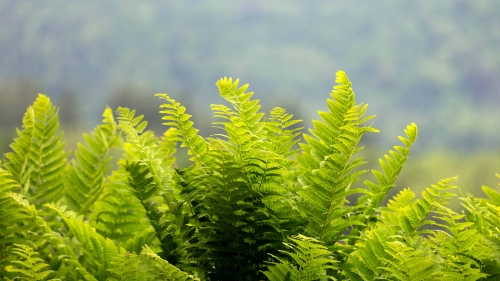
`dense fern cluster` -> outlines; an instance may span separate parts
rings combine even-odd
[[[410,123],[399,138],[402,143],[380,159],[381,171],[372,170],[373,180],[360,181],[365,162],[358,152],[364,148],[358,144],[365,133],[378,131],[368,123],[374,116],[365,116],[367,105],[356,103],[351,84],[344,72],[339,71],[326,112],[319,112],[319,118],[300,141],[300,122],[282,108],[273,108],[267,115],[261,112],[259,103],[247,89],[248,85],[239,87],[239,81],[225,78],[216,83],[221,95],[228,103],[212,105],[214,124],[221,132],[206,138],[200,136],[184,107],[166,94],[157,94],[162,101],[161,112],[167,129],[161,137],[147,130],[147,122],[129,108],[105,109],[103,124],[96,127],[71,155],[65,151],[58,123],[57,110],[46,96],[40,95],[23,117],[23,126],[0,165],[0,280],[365,280],[500,280],[500,193],[492,188],[482,187],[489,199],[477,198],[467,194],[461,198],[464,211],[459,214],[446,206],[449,199],[455,195],[452,177],[425,189],[420,199],[408,188],[402,190],[383,207],[382,202],[395,183],[417,137],[417,126]],[[175,156],[178,145],[187,148],[192,165],[182,168],[177,167]],[[121,159],[112,159],[117,152],[122,154]]]

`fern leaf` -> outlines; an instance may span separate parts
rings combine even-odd
[[[500,206],[500,192],[497,191],[492,188],[486,186],[482,186],[482,189],[484,193],[488,196],[490,200],[493,205]],[[500,174],[496,174],[496,176],[500,178]]]
[[[111,108],[106,108],[103,114],[104,120],[102,125],[97,126],[91,135],[83,134],[86,141],[86,146],[80,143],[78,144],[78,148],[75,152],[75,157],[67,167],[67,177],[65,197],[69,207],[79,214],[87,214],[90,207],[101,193],[103,189],[103,184],[105,177],[111,166],[110,162],[111,158],[109,154],[111,148],[119,144],[120,136],[117,132],[117,125],[114,120]]]
[[[119,245],[124,246],[128,251],[132,249],[125,246],[128,240],[135,240],[134,238],[142,237],[142,235],[137,235],[150,227],[149,223],[143,219],[146,215],[143,207],[139,201],[128,191],[129,187],[126,181],[128,175],[125,169],[120,169],[113,172],[104,184],[103,192],[92,208],[91,220],[91,224],[102,235],[116,241]],[[138,254],[142,245],[132,245]],[[140,240],[143,242],[150,242],[150,240]]]
[[[381,268],[388,272],[390,276],[396,278],[396,280],[414,281],[435,280],[438,275],[437,268],[437,264],[431,257],[427,256],[423,250],[417,249],[416,250],[398,241],[387,242],[386,252],[387,250],[393,258],[384,260],[388,264]]]
[[[32,106],[27,109],[23,119],[23,131],[17,130],[18,137],[11,146],[13,151],[6,154],[7,160],[5,164],[6,168],[23,187],[24,193],[28,199],[37,205],[45,203],[58,201],[62,197],[63,183],[62,178],[67,155],[63,150],[65,144],[61,140],[62,134],[58,133],[59,126],[58,117],[58,109],[52,105],[49,98],[40,94]]]
[[[181,147],[188,147],[188,153],[193,156],[190,160],[196,163],[202,167],[205,167],[208,163],[205,154],[208,150],[208,144],[202,137],[198,135],[198,130],[193,127],[193,123],[190,119],[191,115],[185,113],[186,109],[166,94],[155,94],[169,103],[162,104],[159,108],[165,108],[159,112],[166,115],[161,120],[167,121],[162,124],[178,129],[174,132],[178,134],[179,140],[182,144]]]
[[[284,243],[288,250],[283,251],[290,259],[276,258],[279,261],[272,263],[264,273],[270,281],[277,281],[288,280],[292,281],[307,280],[325,280],[323,279],[335,280],[335,279],[327,275],[327,270],[331,270],[335,269],[335,261],[328,257],[332,254],[320,241],[315,239],[301,235],[289,238],[291,243]]]
[[[41,258],[37,257],[39,254],[31,247],[27,245],[18,244],[14,244],[14,247],[11,252],[20,257],[16,260],[11,261],[11,265],[5,268],[7,272],[13,273],[17,273],[18,276],[13,279],[20,279],[32,281],[44,280],[54,271],[45,269],[50,266],[44,262]],[[54,278],[49,280],[55,280]]]
[[[95,276],[102,280],[106,278],[107,274],[106,270],[110,267],[110,263],[113,257],[124,251],[124,249],[116,247],[116,246],[110,239],[100,236],[88,223],[84,222],[82,217],[76,217],[75,213],[71,211],[65,211],[65,206],[59,206],[52,204],[46,204],[45,206],[54,211],[60,216],[78,241],[82,244],[84,251],[84,255],[86,255],[92,263],[92,268]]]
[[[34,227],[30,222],[34,217],[33,213],[29,208],[25,208],[30,205],[21,195],[17,193],[22,188],[12,177],[12,175],[0,167],[0,208],[2,211],[0,215],[0,244],[16,242],[21,244],[22,240],[15,234],[20,234]]]
[[[81,265],[71,247],[66,244],[57,232],[53,232],[42,217],[39,215],[35,205],[30,204],[21,194],[10,192],[13,190],[20,190],[20,187],[16,181],[12,179],[11,175],[6,171],[0,168],[0,206],[2,210],[2,214],[0,217],[0,244],[13,243],[24,243],[30,240],[34,242],[38,242],[42,239],[46,239],[50,244],[53,249],[60,253],[59,258],[74,268],[81,278],[88,281],[96,281],[96,279]],[[35,236],[34,233],[40,233],[41,236]]]
[[[376,171],[372,171],[378,181],[378,185],[370,181],[366,181],[365,184],[369,187],[371,192],[373,195],[370,201],[370,205],[365,210],[365,215],[369,217],[380,204],[390,189],[395,186],[394,183],[408,157],[411,148],[417,137],[418,133],[417,126],[412,122],[404,131],[407,137],[405,138],[400,136],[399,138],[405,146],[395,146],[394,150],[390,150],[388,154],[384,155],[385,160],[379,159],[383,172]]]
[[[322,241],[328,246],[332,246],[338,241],[346,238],[343,234],[351,225],[364,224],[358,219],[351,219],[351,224],[339,224],[338,220],[344,220],[341,215],[348,215],[338,211],[344,208],[346,198],[337,195],[347,192],[353,184],[359,180],[359,176],[367,171],[356,171],[355,169],[364,163],[361,158],[352,160],[352,156],[362,148],[357,146],[362,136],[367,132],[378,132],[374,128],[363,124],[375,116],[363,117],[368,105],[356,104],[350,82],[344,72],[338,71],[336,81],[339,85],[335,86],[331,95],[332,99],[326,100],[330,112],[318,112],[323,121],[313,120],[314,129],[310,129],[312,136],[305,134],[304,138],[307,144],[301,144],[302,154],[296,156],[302,171],[299,181],[304,186],[304,190],[298,193],[303,200],[299,206],[305,215],[311,219],[307,227],[307,231],[311,236],[316,237]]]
[[[118,108],[119,120],[120,120],[119,127],[124,131],[127,136],[127,141],[137,150],[140,165],[147,167],[147,171],[152,178],[155,185],[159,192],[170,198],[169,201],[173,199],[171,196],[172,191],[169,187],[169,183],[171,179],[171,174],[166,171],[162,165],[162,161],[157,156],[156,146],[151,145],[158,141],[152,136],[147,138],[148,134],[142,134],[140,138],[139,134],[141,131],[134,126],[133,121],[130,117],[130,111],[126,108]],[[141,137],[146,135],[146,138]]]

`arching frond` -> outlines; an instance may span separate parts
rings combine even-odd
[[[23,188],[23,194],[33,203],[39,206],[47,202],[55,202],[62,198],[63,194],[63,181],[62,181],[67,154],[64,150],[64,142],[61,141],[62,134],[57,132],[59,128],[58,115],[58,109],[52,105],[49,98],[44,95],[40,94],[32,106],[28,107],[23,119],[23,130],[17,130],[18,135],[11,147],[13,151],[6,154],[6,160],[5,167],[10,172]]]
[[[324,242],[326,246],[332,247],[337,241],[347,238],[344,234],[349,227],[363,224],[360,217],[354,216],[354,212],[362,206],[348,209],[345,205],[347,196],[356,193],[367,193],[362,189],[356,189],[350,190],[352,185],[359,180],[359,176],[366,172],[365,170],[356,170],[356,168],[365,163],[362,158],[352,159],[356,152],[363,148],[357,146],[365,132],[377,132],[377,130],[368,125],[363,124],[375,116],[363,117],[367,109],[367,105],[356,104],[350,82],[344,72],[338,71],[336,81],[339,85],[335,86],[331,95],[332,99],[326,100],[330,112],[318,112],[323,121],[313,120],[314,129],[310,129],[311,135],[304,135],[307,144],[301,142],[302,154],[297,156],[301,171],[300,182],[304,188],[299,194],[302,200],[299,206],[304,215],[310,219],[306,229],[310,236],[315,237]]]
[[[181,147],[188,147],[188,153],[193,156],[190,160],[196,163],[203,168],[208,164],[208,160],[205,154],[208,150],[208,144],[202,137],[198,135],[198,130],[193,127],[193,123],[190,119],[191,115],[185,113],[186,108],[171,98],[166,94],[155,94],[169,103],[162,104],[159,108],[165,108],[159,112],[166,115],[161,118],[165,121],[163,124],[177,129],[177,131],[173,131],[178,134],[179,140],[182,144]]]
[[[91,135],[84,134],[86,145],[78,143],[78,148],[75,152],[75,157],[67,167],[67,178],[65,191],[66,202],[70,208],[79,214],[87,215],[89,208],[97,199],[103,190],[105,177],[111,166],[110,162],[111,158],[110,153],[111,148],[118,145],[120,141],[120,134],[117,133],[117,125],[113,117],[111,108],[106,108],[103,114],[104,119],[102,125],[97,126]]]
[[[395,145],[394,150],[390,150],[388,154],[384,155],[385,160],[379,158],[379,162],[382,168],[382,172],[376,170],[372,170],[373,175],[377,178],[378,184],[372,182],[367,180],[365,183],[369,188],[372,195],[370,199],[369,205],[365,210],[365,216],[369,217],[373,215],[375,208],[378,208],[384,198],[391,188],[395,186],[394,182],[395,182],[404,164],[408,158],[411,147],[416,140],[418,133],[416,124],[412,123],[404,130],[406,137],[399,136],[399,138],[404,145],[404,147]]]

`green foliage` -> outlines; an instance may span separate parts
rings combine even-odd
[[[28,109],[12,149],[0,163],[0,233],[0,264],[1,280],[273,280],[497,280],[500,276],[500,193],[492,188],[482,187],[488,198],[476,198],[468,193],[460,199],[467,212],[457,213],[447,205],[454,196],[454,178],[447,178],[425,189],[419,199],[410,188],[403,189],[384,206],[384,200],[393,188],[419,132],[415,124],[407,125],[401,143],[379,160],[381,171],[371,170],[374,180],[359,181],[365,162],[357,153],[363,148],[358,144],[365,133],[378,131],[366,123],[374,116],[364,117],[368,105],[356,103],[351,83],[343,71],[339,71],[326,112],[319,112],[321,119],[313,121],[313,126],[300,142],[298,123],[284,108],[275,107],[267,114],[260,112],[260,105],[246,85],[240,86],[238,80],[223,78],[216,83],[221,96],[230,105],[218,104],[211,106],[219,133],[206,138],[200,136],[185,108],[166,94],[157,94],[165,103],[160,106],[164,124],[169,127],[160,138],[147,129],[147,122],[128,108],[117,108],[116,119],[109,107],[103,112],[104,119],[75,151],[73,158],[68,159],[58,129],[57,110],[43,94]],[[182,168],[177,166],[175,155],[178,143],[189,150],[191,165]],[[114,161],[112,148],[122,152],[122,157]]]
[[[17,273],[19,275],[12,280],[18,279],[31,281],[44,280],[48,280],[47,276],[53,271],[44,269],[49,266],[41,258],[37,257],[38,253],[34,249],[29,246],[20,244],[14,244],[14,247],[11,252],[20,258],[17,260],[12,260],[12,265],[5,268],[7,272]],[[61,280],[59,279],[49,279],[52,280]]]
[[[32,106],[28,108],[23,118],[23,130],[17,130],[18,137],[11,146],[13,151],[6,154],[6,160],[5,167],[10,172],[23,188],[21,194],[33,199],[35,204],[39,206],[45,203],[58,201],[64,195],[62,178],[66,161],[67,153],[63,152],[64,144],[61,140],[63,135],[58,133],[59,125],[57,108],[52,105],[49,98],[40,94]]]
[[[104,120],[102,125],[97,126],[94,132],[90,135],[84,134],[84,136],[87,146],[78,142],[78,149],[74,152],[75,156],[67,167],[67,171],[66,191],[65,198],[68,205],[71,209],[76,211],[80,214],[86,215],[90,207],[97,199],[102,192],[104,185],[105,176],[111,167],[109,151],[120,140],[120,136],[117,132],[117,125],[113,118],[112,110],[107,107],[103,114]]]
[[[316,280],[324,278],[333,279],[326,274],[326,269],[335,269],[334,265],[335,261],[328,256],[332,253],[325,248],[319,240],[301,235],[289,238],[292,243],[285,243],[285,245],[290,251],[282,251],[292,258],[292,262],[278,258],[279,263],[275,263],[271,266],[269,266],[268,271],[263,273],[272,281],[277,281],[288,280],[292,281],[305,280]]]

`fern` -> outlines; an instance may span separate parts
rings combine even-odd
[[[58,263],[62,261],[66,263],[75,270],[79,277],[83,278],[88,281],[97,281],[80,263],[72,248],[70,248],[58,233],[52,231],[43,218],[39,214],[35,206],[31,204],[20,194],[6,190],[20,190],[19,185],[8,172],[0,168],[0,186],[2,191],[0,195],[0,199],[2,210],[5,215],[1,217],[0,224],[5,231],[1,236],[2,250],[7,256],[11,251],[11,246],[3,247],[12,243],[21,243],[27,241],[41,245],[47,242],[51,247],[57,251],[60,255],[55,254],[49,249],[48,256],[44,257]],[[47,253],[46,249],[39,248],[39,253]]]
[[[192,126],[194,124],[190,119],[191,115],[185,113],[186,108],[171,98],[166,94],[157,94],[158,97],[167,101],[168,103],[163,104],[159,107],[164,109],[159,112],[166,115],[161,118],[165,121],[163,124],[177,129],[175,132],[178,136],[181,143],[181,147],[188,147],[188,153],[193,156],[190,160],[194,162],[199,166],[204,167],[207,165],[209,160],[205,158],[205,154],[208,150],[208,144],[202,137],[197,134],[198,130]]]
[[[33,229],[33,225],[29,222],[35,218],[32,209],[28,208],[29,203],[17,193],[21,190],[21,186],[12,178],[12,175],[0,167],[0,208],[2,211],[0,214],[0,249],[2,249],[5,244],[14,243],[23,243],[23,238],[19,235]]]
[[[5,167],[10,172],[23,188],[23,193],[30,201],[39,206],[47,202],[55,202],[62,198],[63,194],[63,184],[62,177],[63,176],[67,153],[63,151],[64,144],[61,140],[63,134],[58,134],[59,125],[58,118],[58,109],[52,105],[49,98],[40,94],[32,106],[28,107],[23,119],[23,131],[17,130],[18,137],[11,146],[13,152],[7,153]]]
[[[38,253],[31,247],[27,245],[18,244],[14,244],[13,253],[20,258],[11,262],[12,265],[6,267],[6,271],[12,273],[17,273],[18,276],[13,279],[20,279],[32,281],[43,280],[47,280],[47,277],[54,271],[45,269],[50,265],[45,263],[41,258],[37,257]],[[49,279],[52,280],[61,280],[59,279]]]
[[[394,150],[390,150],[388,155],[384,155],[385,160],[379,158],[379,162],[382,168],[382,172],[376,170],[372,170],[373,175],[377,178],[378,184],[372,182],[367,180],[365,183],[369,188],[372,195],[370,199],[369,206],[365,209],[364,214],[370,220],[375,210],[386,196],[390,189],[395,186],[394,182],[395,182],[402,168],[408,157],[411,147],[415,141],[418,133],[417,126],[412,122],[404,131],[407,137],[405,138],[400,136],[399,138],[405,146],[395,146]]]
[[[491,188],[486,186],[482,186],[482,189],[484,193],[488,196],[491,204],[498,206],[500,206],[500,192],[497,191]],[[500,178],[500,174],[496,174],[496,177]]]
[[[429,265],[436,263],[438,258],[433,256],[421,235],[434,233],[431,230],[420,229],[426,225],[434,225],[434,221],[426,219],[433,211],[444,209],[447,201],[450,197],[456,195],[448,190],[456,187],[450,184],[457,178],[447,178],[432,186],[422,193],[423,199],[414,200],[415,194],[408,189],[401,192],[391,200],[389,206],[383,209],[380,215],[381,220],[376,222],[371,228],[365,231],[355,245],[355,251],[350,254],[346,265],[341,265],[344,274],[353,280],[372,280],[389,276],[398,280],[408,280],[431,277],[439,273],[439,267]],[[408,267],[407,265],[417,261],[421,264],[417,267]]]
[[[87,223],[83,221],[81,216],[77,218],[74,212],[65,210],[65,206],[59,206],[52,204],[46,204],[46,207],[56,212],[63,220],[76,239],[82,244],[83,248],[84,258],[86,256],[87,268],[91,269],[92,274],[101,280],[105,279],[107,275],[107,270],[110,266],[110,263],[113,257],[125,251],[119,248],[109,239],[105,238],[100,235]]]
[[[362,148],[358,144],[365,133],[378,131],[366,123],[374,116],[364,117],[368,105],[356,103],[350,82],[344,72],[339,71],[331,97],[327,100],[328,112],[319,112],[320,117],[299,144],[298,120],[281,108],[275,107],[266,115],[260,111],[261,105],[248,90],[248,85],[239,86],[239,81],[224,77],[216,83],[221,96],[228,104],[211,105],[218,133],[206,138],[200,137],[184,107],[165,94],[157,94],[165,102],[160,107],[167,130],[159,137],[146,129],[147,123],[132,110],[118,107],[116,123],[110,108],[105,109],[103,122],[78,145],[74,158],[67,164],[61,135],[58,131],[57,110],[43,94],[28,109],[23,119],[23,127],[4,161],[0,162],[0,274],[10,280],[120,280],[493,280],[500,278],[500,195],[495,189],[482,187],[489,199],[475,198],[469,194],[461,198],[465,213],[456,213],[448,208],[455,178],[445,179],[425,190],[419,200],[409,188],[401,191],[382,207],[381,203],[393,187],[419,131],[414,123],[406,127],[402,142],[380,160],[381,171],[371,171],[376,180],[364,182],[368,189],[358,187],[364,160],[356,155]],[[175,166],[177,142],[188,149],[192,165],[183,169]],[[117,161],[119,167],[111,172],[111,147],[123,149],[123,157]],[[348,200],[353,195],[361,195],[352,205]]]
[[[326,280],[324,279],[336,280],[326,274],[327,269],[335,269],[335,261],[328,257],[333,254],[325,247],[318,240],[301,235],[289,238],[292,243],[284,243],[288,250],[283,252],[291,258],[291,262],[289,259],[277,258],[278,262],[274,262],[271,266],[268,267],[268,271],[263,272],[270,281],[279,281],[288,280],[292,281],[307,280]]]
[[[142,280],[146,281],[153,280],[163,280],[180,281],[193,280],[191,281],[199,280],[197,277],[190,275],[162,259],[147,246],[144,246],[140,254],[140,255],[126,253],[116,256],[113,260],[112,264],[114,267],[109,269],[112,275],[108,280],[112,281],[113,280]]]
[[[103,192],[93,206],[90,218],[91,224],[100,234],[111,239],[128,250],[139,253],[142,245],[147,242],[151,244],[152,240],[148,233],[154,232],[150,227],[149,223],[143,219],[146,215],[143,207],[133,194],[128,190],[129,187],[126,181],[128,175],[125,169],[120,169],[113,172],[104,184]],[[139,232],[144,235],[138,235]]]
[[[117,125],[113,118],[112,110],[107,107],[103,114],[104,120],[102,125],[97,126],[91,135],[83,134],[86,141],[86,146],[80,143],[78,144],[78,148],[75,152],[75,157],[67,167],[67,175],[65,199],[70,208],[79,214],[87,215],[89,209],[96,200],[103,190],[105,177],[111,166],[110,162],[111,158],[109,154],[110,149],[119,142],[120,136],[117,132]]]
[[[488,274],[481,273],[482,260],[487,260],[491,258],[488,248],[486,247],[481,234],[474,228],[470,228],[475,224],[472,222],[458,222],[466,215],[459,215],[449,209],[442,209],[437,211],[438,214],[436,218],[447,223],[445,224],[438,224],[449,231],[444,233],[438,229],[430,239],[433,243],[436,250],[440,252],[440,256],[444,259],[441,263],[443,267],[438,280],[476,280],[488,276]]]
[[[285,232],[290,230],[282,230],[284,225],[290,226],[293,208],[291,204],[290,189],[285,180],[291,176],[291,163],[286,158],[295,141],[296,132],[286,129],[295,123],[285,111],[275,111],[269,123],[263,122],[264,114],[259,112],[259,101],[251,99],[253,93],[246,93],[247,85],[238,88],[238,80],[224,78],[216,82],[220,93],[233,107],[222,105],[211,105],[214,115],[219,120],[213,124],[223,130],[225,134],[218,134],[208,139],[207,149],[204,153],[205,159],[210,159],[210,165],[205,166],[200,175],[191,184],[200,186],[204,193],[195,209],[198,220],[197,229],[199,234],[192,261],[201,263],[200,265],[207,273],[209,278],[243,280],[260,280],[261,276],[260,270],[265,268],[270,253],[278,254],[277,249],[281,248]],[[275,146],[279,141],[288,142],[287,150],[280,150]]]
[[[336,81],[339,85],[334,87],[331,97],[327,102],[330,112],[318,112],[323,121],[313,120],[314,128],[309,130],[313,136],[305,134],[306,145],[301,142],[302,154],[296,156],[302,173],[299,179],[304,188],[299,193],[302,200],[299,204],[300,209],[309,220],[306,229],[308,234],[324,242],[327,247],[333,247],[337,241],[347,238],[344,234],[347,229],[354,226],[363,224],[360,217],[353,215],[363,206],[355,206],[349,207],[345,205],[347,196],[358,193],[365,194],[365,189],[351,189],[352,185],[356,183],[365,170],[355,171],[356,168],[365,163],[362,158],[350,159],[363,148],[357,146],[362,136],[367,132],[378,132],[373,127],[362,125],[375,116],[363,117],[367,109],[367,105],[356,104],[350,82],[344,72],[338,71]]]
[[[408,245],[400,241],[392,241],[387,243],[386,251],[391,255],[391,259],[384,259],[382,260],[388,264],[381,268],[387,272],[390,280],[414,281],[435,280],[439,275],[436,269],[437,263],[433,260],[431,256],[426,253],[428,250],[424,245],[418,245],[423,240],[419,237],[415,243],[417,246],[417,249]]]
[[[183,201],[181,197],[176,194],[175,185],[172,181],[172,176],[173,170],[162,161],[162,156],[166,152],[155,144],[159,141],[150,132],[144,132],[145,127],[144,123],[139,123],[140,119],[133,117],[134,113],[124,108],[118,108],[119,113],[120,127],[126,134],[128,143],[130,147],[129,153],[136,154],[132,161],[128,161],[123,164],[129,175],[129,185],[133,194],[141,203],[160,243],[162,251],[161,256],[172,264],[176,265],[185,255],[183,248],[185,242],[182,237],[181,228],[186,221],[186,217],[183,213]]]

